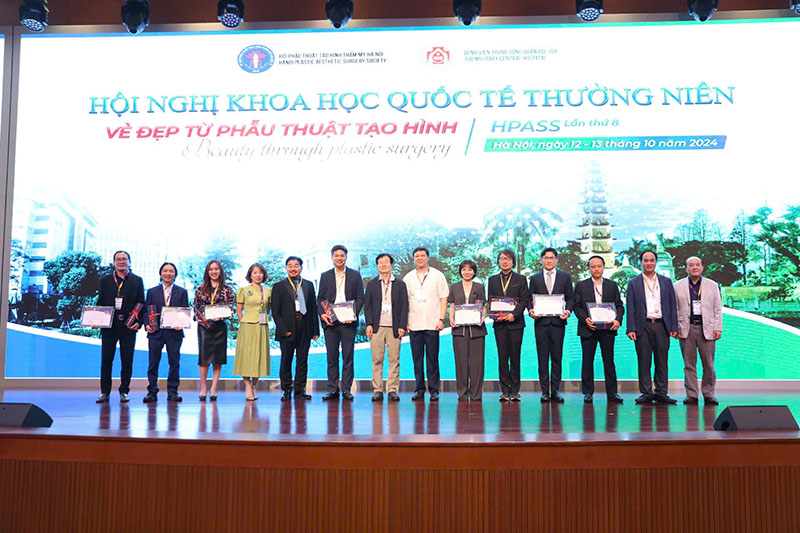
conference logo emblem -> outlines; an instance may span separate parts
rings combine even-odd
[[[427,52],[427,60],[430,64],[439,65],[444,64],[450,61],[450,52],[441,46],[434,46],[431,50]]]
[[[238,64],[244,71],[255,74],[264,72],[273,66],[275,58],[273,52],[267,47],[260,45],[252,45],[243,49],[238,56]]]

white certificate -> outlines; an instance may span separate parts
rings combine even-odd
[[[453,321],[459,326],[474,325],[478,325],[481,323],[482,315],[482,304],[467,304],[465,305],[456,305],[454,308],[454,314]]]
[[[81,320],[80,323],[81,327],[89,327],[110,328],[114,315],[114,306],[84,306],[82,310]]]
[[[161,309],[160,322],[160,328],[176,328],[187,329],[191,327],[191,308],[185,307],[166,307],[166,306]]]
[[[232,317],[232,310],[230,305],[224,304],[218,304],[216,305],[208,305],[204,307],[203,313],[206,320],[225,319]]]
[[[614,304],[610,303],[605,303],[597,304],[587,303],[590,318],[594,324],[610,323],[616,320],[616,310]]]
[[[513,299],[494,299],[490,300],[490,311],[495,312],[512,312],[515,310],[517,302]]]
[[[534,314],[540,316],[562,316],[565,312],[565,302],[563,294],[555,294],[551,295],[539,294],[533,294]]]
[[[354,301],[346,301],[348,302],[336,303],[331,306],[332,315],[334,319],[339,322],[352,322],[356,321],[356,317],[354,307]]]

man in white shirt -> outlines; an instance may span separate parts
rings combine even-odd
[[[448,284],[444,274],[428,265],[429,251],[423,247],[419,247],[412,251],[416,268],[402,278],[407,287],[409,304],[408,325],[416,383],[416,390],[412,400],[416,401],[424,400],[425,384],[425,373],[423,369],[423,358],[426,362],[428,381],[428,390],[431,396],[431,401],[438,401],[440,381],[438,356],[439,352],[439,332],[443,329],[447,306]]]

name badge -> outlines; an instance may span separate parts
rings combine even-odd
[[[300,301],[297,299],[295,299],[295,310],[296,312],[300,312]]]
[[[424,294],[420,292],[416,296],[416,301],[420,303],[424,303],[426,300]]]
[[[387,315],[391,314],[391,304],[389,303],[384,303],[382,304],[381,313],[383,315]]]
[[[693,300],[692,303],[692,314],[696,316],[700,316],[702,313],[701,301],[697,300]]]
[[[122,308],[123,302],[123,298],[121,297],[116,297],[115,300],[115,309],[117,310],[121,310]]]
[[[266,324],[267,322],[267,317],[266,313],[259,313],[259,324]]]

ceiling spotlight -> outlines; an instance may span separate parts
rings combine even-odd
[[[796,15],[800,15],[800,0],[790,0],[790,7]]]
[[[244,20],[244,2],[241,0],[218,0],[217,17],[222,24],[224,26],[228,28],[237,28]]]
[[[326,18],[330,21],[334,28],[338,29],[346,25],[352,19],[354,8],[354,4],[352,0],[328,0],[325,5],[325,10]]]
[[[137,34],[142,32],[150,24],[150,4],[149,0],[126,0],[121,10],[121,16],[123,24],[131,34]]]
[[[47,0],[23,0],[19,10],[20,24],[32,32],[42,32],[48,24],[48,17],[49,11],[47,7]]]
[[[592,22],[597,20],[603,12],[603,0],[576,0],[576,14],[583,22]]]
[[[463,25],[468,26],[475,22],[476,19],[481,15],[482,7],[481,0],[453,0],[453,11],[455,16]]]
[[[687,0],[688,13],[700,22],[704,22],[712,17],[713,13],[719,8],[719,0]]]

